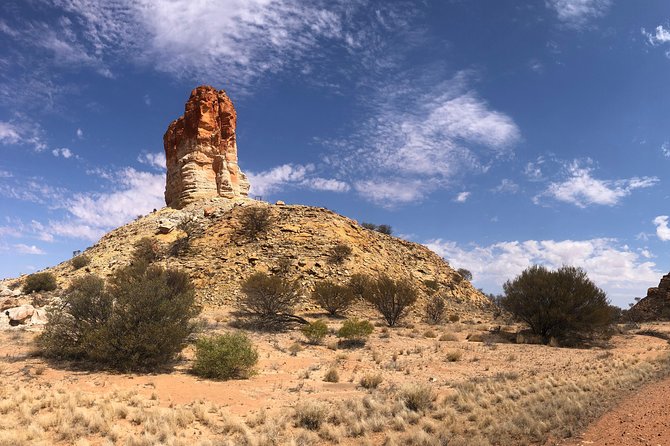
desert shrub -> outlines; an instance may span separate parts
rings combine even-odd
[[[34,273],[27,276],[23,285],[22,290],[24,294],[28,294],[33,292],[46,291],[54,291],[57,287],[56,277],[52,273],[48,272],[41,272],[39,273]]]
[[[289,277],[291,273],[293,266],[291,259],[287,258],[281,258],[277,263],[273,270],[278,275],[284,277]]]
[[[462,351],[458,350],[453,350],[448,352],[446,356],[446,360],[449,362],[456,362],[461,360],[463,354]]]
[[[435,293],[439,290],[440,286],[440,284],[437,280],[431,279],[427,279],[423,281],[424,286],[428,289],[428,293],[431,295]]]
[[[435,338],[437,337],[437,333],[434,331],[429,329],[424,332],[424,337],[429,338]]]
[[[132,256],[132,263],[150,263],[154,262],[160,258],[160,246],[157,240],[150,237],[143,237],[134,244],[134,250]]]
[[[196,350],[193,371],[198,376],[221,380],[249,378],[254,372],[254,367],[258,360],[258,353],[251,340],[243,333],[229,333],[221,335],[199,339],[196,343]]]
[[[440,336],[439,341],[456,341],[459,339],[458,338],[455,334],[451,333],[445,333]]]
[[[420,385],[412,385],[402,388],[399,393],[399,399],[405,406],[409,410],[418,412],[426,410],[430,408],[435,397],[435,396],[431,388],[425,385]]]
[[[253,274],[243,282],[242,287],[243,296],[238,302],[238,306],[242,312],[257,319],[268,327],[284,324],[290,322],[308,322],[294,314],[296,306],[300,301],[301,293],[300,286],[284,277],[258,272]]]
[[[45,356],[70,359],[86,359],[88,354],[101,340],[101,327],[108,322],[111,316],[113,304],[113,296],[105,290],[105,281],[99,277],[94,275],[87,275],[73,281],[67,293],[59,306],[48,311],[48,321],[43,332],[39,337],[37,341],[39,347]]]
[[[449,315],[448,320],[453,323],[457,322],[460,320],[460,316],[459,315],[454,313]]]
[[[362,377],[359,382],[360,386],[366,389],[376,389],[380,385],[383,380],[382,374],[369,374]]]
[[[388,325],[392,327],[404,316],[411,306],[417,299],[418,295],[416,290],[408,280],[404,279],[395,280],[386,275],[382,274],[375,280],[370,281],[362,296],[375,307],[383,317]]]
[[[588,278],[584,270],[580,268],[565,266],[555,271],[550,270],[542,266],[533,266],[524,271],[512,281],[507,281],[503,286],[506,295],[500,300],[502,307],[527,324],[532,332],[547,341],[552,337],[559,339],[571,336],[579,336],[606,328],[612,322],[612,314],[606,294],[592,282]]]
[[[392,229],[390,225],[384,224],[382,224],[377,226],[376,231],[383,234],[390,235],[392,234]]]
[[[339,285],[331,281],[322,281],[315,284],[312,294],[313,300],[322,308],[332,315],[342,314],[343,312],[347,310],[354,300],[354,295],[350,287]]]
[[[460,276],[464,279],[468,281],[471,281],[473,277],[472,273],[468,270],[464,268],[459,268],[457,271]]]
[[[297,354],[303,350],[303,347],[297,342],[293,342],[288,348],[288,350],[292,357],[293,356],[297,356]]]
[[[428,298],[426,303],[425,310],[425,317],[428,322],[432,324],[438,324],[443,322],[445,316],[446,310],[446,301],[444,297],[439,293],[435,293]]]
[[[73,258],[72,258],[70,262],[74,269],[76,270],[84,267],[90,264],[90,259],[87,255],[83,254],[81,254],[77,256]]]
[[[331,249],[329,256],[329,261],[334,264],[342,264],[350,257],[352,253],[352,249],[350,246],[343,244],[338,244]]]
[[[337,336],[343,339],[347,343],[351,345],[360,345],[364,344],[369,336],[375,329],[369,321],[354,319],[349,319],[344,322],[342,326],[337,332]]]
[[[379,232],[387,235],[391,235],[392,233],[392,228],[390,225],[384,224],[379,225],[371,223],[366,222],[362,222],[361,225],[363,228]]]
[[[347,285],[351,291],[354,296],[360,298],[364,297],[365,292],[369,289],[372,281],[369,276],[360,273],[356,273],[351,276]]]
[[[272,218],[270,208],[266,207],[252,206],[244,207],[239,218],[240,226],[238,230],[238,234],[250,240],[257,240],[261,235],[266,233],[272,227]]]
[[[335,383],[339,382],[339,375],[338,371],[334,368],[330,368],[326,373],[324,376],[324,381],[326,382]]]
[[[326,323],[320,320],[318,320],[303,326],[301,330],[303,334],[307,339],[309,343],[314,344],[318,344],[322,342],[322,341],[328,333],[328,327]]]
[[[60,358],[85,359],[119,370],[146,370],[157,369],[172,360],[180,352],[194,328],[191,319],[199,312],[195,302],[195,293],[187,274],[183,272],[140,263],[116,271],[106,284],[99,278],[91,275],[74,282],[62,305],[52,311],[43,333],[37,341],[44,355]]]
[[[327,412],[325,407],[320,403],[310,401],[299,404],[296,408],[295,413],[296,423],[298,427],[302,427],[311,430],[318,430],[327,417]]]

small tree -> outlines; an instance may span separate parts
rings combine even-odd
[[[472,273],[468,270],[464,268],[459,268],[457,271],[460,276],[464,279],[468,281],[471,281],[473,277]]]
[[[307,323],[306,320],[294,314],[297,305],[301,299],[301,290],[298,284],[284,277],[258,272],[253,274],[243,282],[242,287],[243,296],[238,302],[239,308],[245,313],[256,318],[261,322],[269,326],[291,322]]]
[[[363,298],[366,291],[370,288],[372,281],[368,275],[357,273],[352,275],[347,285],[351,291],[354,297]]]
[[[426,304],[425,311],[425,316],[427,321],[432,324],[437,324],[441,323],[444,319],[446,311],[446,301],[444,297],[439,293],[435,293],[428,297]]]
[[[234,379],[242,379],[250,377],[254,372],[253,368],[258,360],[258,352],[249,338],[244,333],[230,333],[212,337],[199,339],[196,344],[196,350],[193,371],[196,375],[208,378],[223,380]]]
[[[383,234],[390,235],[392,234],[392,228],[390,225],[384,224],[380,224],[382,225],[378,225],[376,229],[377,231]]]
[[[390,327],[395,326],[398,321],[404,316],[410,307],[418,299],[418,293],[412,284],[406,279],[393,280],[389,276],[382,274],[375,280],[371,281],[363,293],[363,297],[377,309]]]
[[[519,319],[527,323],[533,333],[539,335],[547,342],[552,336],[559,339],[570,336],[587,334],[603,328],[612,323],[612,312],[605,292],[588,279],[585,271],[580,268],[564,266],[556,271],[549,270],[543,266],[532,266],[524,271],[512,281],[507,281],[503,286],[506,295],[500,299],[500,305]]]
[[[272,225],[272,221],[270,208],[257,206],[248,206],[243,209],[239,219],[240,226],[238,232],[240,235],[250,240],[256,240],[270,229]]]
[[[26,278],[22,288],[23,293],[28,294],[33,292],[46,291],[54,291],[57,287],[56,277],[52,273],[48,272],[41,272],[37,273],[31,274]]]
[[[342,264],[351,256],[352,252],[352,248],[347,245],[343,244],[339,244],[334,246],[331,251],[329,257],[329,261],[334,264]]]
[[[339,285],[331,281],[322,281],[315,284],[312,294],[313,300],[322,308],[332,315],[341,314],[347,310],[353,301],[354,297],[351,287]]]

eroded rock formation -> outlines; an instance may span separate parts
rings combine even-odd
[[[647,296],[639,301],[630,309],[629,313],[632,319],[640,322],[647,321],[670,320],[670,273],[661,278],[659,285],[648,289]]]
[[[210,86],[200,86],[193,90],[185,108],[184,115],[171,123],[164,136],[164,147],[166,156],[167,172],[165,196],[167,206],[180,208],[195,201],[217,197],[232,199],[246,197],[249,190],[249,182],[238,166],[236,135],[236,112],[231,100],[223,90],[217,90]]]

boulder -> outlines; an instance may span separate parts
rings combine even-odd
[[[23,324],[29,321],[35,312],[35,308],[30,304],[27,304],[11,308],[4,311],[5,315],[9,318],[10,325],[14,325]]]

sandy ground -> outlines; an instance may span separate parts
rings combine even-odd
[[[633,395],[627,398],[588,427],[584,433],[572,441],[564,443],[567,446],[584,446],[588,445],[617,446],[665,446],[670,445],[670,378],[648,385]]]

